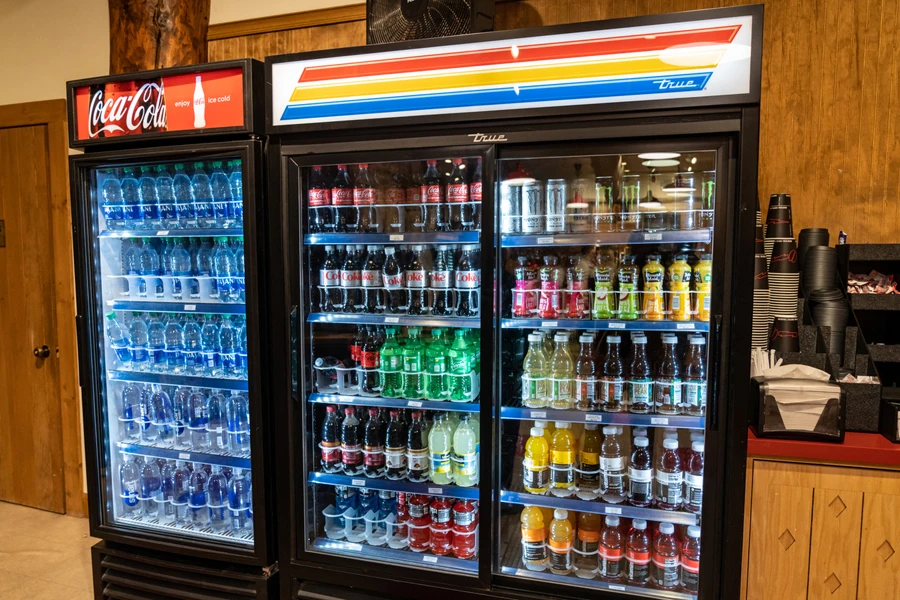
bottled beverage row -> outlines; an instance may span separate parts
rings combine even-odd
[[[250,424],[249,401],[246,393],[236,391],[224,392],[220,390],[194,387],[153,385],[124,381],[115,393],[118,406],[118,433],[120,442],[214,454],[250,455]]]
[[[124,312],[121,324],[114,311],[107,314],[106,329],[108,342],[115,353],[114,367],[122,370],[179,375],[192,375],[223,378],[246,379],[248,371],[247,329],[244,317],[239,315],[201,315],[182,313],[156,313]]]
[[[478,483],[479,463],[479,423],[476,415],[467,413],[415,411],[400,409],[386,409],[345,406],[341,414],[341,407],[328,404],[322,425],[319,447],[321,451],[320,464],[322,472],[416,482],[471,487]]]
[[[324,532],[329,539],[345,539],[354,543],[364,542],[373,546],[388,546],[395,549],[408,549],[413,552],[467,559],[473,558],[477,552],[478,502],[474,500],[375,490],[338,485],[334,489],[334,501],[322,512],[325,517]]]
[[[339,359],[332,356],[317,357],[313,364],[315,388],[318,393],[419,400],[424,399],[435,401],[470,402],[476,399],[479,391],[480,355],[480,330],[470,329],[446,330],[433,327],[429,340],[425,342],[420,338],[421,328],[408,326],[405,339],[398,337],[400,327],[358,326],[357,332],[348,342],[349,359]]]
[[[630,353],[626,360],[622,350],[623,338],[616,334],[606,334],[603,340],[593,332],[585,332],[577,336],[579,346],[575,349],[573,333],[555,332],[551,346],[550,337],[544,332],[538,331],[528,335],[528,350],[522,365],[522,405],[527,408],[592,411],[701,416],[706,412],[707,396],[706,339],[701,335],[690,335],[685,345],[675,334],[662,334],[662,351],[653,357],[648,350],[648,337],[641,332],[633,332],[630,338]]]
[[[325,246],[325,255],[319,266],[318,307],[323,312],[452,316],[478,316],[481,277],[479,245],[475,244],[458,246],[449,244],[432,247],[421,245],[382,246],[368,245]]]
[[[709,321],[712,271],[711,255],[680,252],[668,257],[665,266],[659,253],[648,254],[640,266],[637,255],[625,253],[619,260],[614,249],[598,250],[595,255],[580,253],[565,255],[549,252],[538,261],[537,250],[517,256],[511,269],[515,277],[511,313],[513,318],[628,320],[670,321]]]
[[[574,575],[583,579],[597,579],[610,583],[695,594],[699,591],[700,539],[700,526],[677,526],[668,522],[651,522],[641,519],[628,519],[615,516],[606,516],[601,525],[601,515],[581,512],[576,515],[571,511],[545,509],[535,506],[525,506],[520,517],[521,527],[522,561],[526,569],[533,571],[549,571],[556,575]]]
[[[186,238],[176,238],[128,240],[123,240],[121,273],[125,281],[120,291],[120,296],[137,300],[146,299],[180,301],[187,299],[201,301],[246,302],[243,237]]]
[[[155,520],[162,524],[173,524],[179,527],[210,531],[220,534],[230,534],[236,537],[250,537],[253,532],[252,485],[251,471],[197,463],[152,458],[123,453],[119,476],[121,517],[127,519]]]
[[[593,182],[576,174],[575,179],[552,178],[542,181],[532,178],[520,168],[500,185],[500,233],[515,235],[633,231],[687,230],[712,228],[715,178],[712,172],[703,174],[704,186],[702,194],[696,193],[695,184],[701,176],[689,172],[675,174],[674,185],[668,188],[669,199],[661,201],[648,191],[645,198],[640,191],[641,175],[627,173],[620,178],[618,199],[613,192],[614,178],[610,176],[597,176]]]
[[[456,231],[478,231],[481,226],[482,171],[480,159],[456,159],[442,161],[429,160],[424,163],[339,165],[335,168],[315,166],[310,171],[308,188],[309,228],[310,233],[390,233]]]
[[[601,500],[610,504],[626,503],[633,506],[671,511],[683,510],[698,514],[702,511],[704,457],[705,447],[702,434],[693,433],[689,447],[680,448],[676,430],[667,430],[663,435],[661,447],[652,448],[645,430],[638,428],[631,443],[632,451],[627,453],[624,432],[615,426],[604,426],[602,440],[597,424],[585,423],[581,438],[577,442],[570,423],[556,422],[552,431],[543,427],[548,422],[538,422],[530,431],[523,458],[523,487],[528,493],[566,498],[576,497],[583,500]]]
[[[242,228],[243,204],[242,166],[240,160],[229,161],[193,162],[188,170],[184,164],[113,168],[102,169],[99,182],[101,209],[108,229],[113,231],[206,228]]]

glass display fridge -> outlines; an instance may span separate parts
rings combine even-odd
[[[261,81],[261,64],[249,60],[69,82],[71,145],[86,151],[70,159],[77,276],[80,373],[83,397],[91,535],[106,541],[206,559],[266,567],[275,562],[273,541],[268,531],[267,413],[263,400],[266,355],[259,283],[265,270],[264,255],[257,250],[262,232],[257,214],[262,210],[262,142],[252,133],[259,130],[259,100],[252,88]]]
[[[279,493],[280,553],[285,598],[350,597],[360,592],[383,598],[588,597],[722,598],[736,595],[740,566],[753,218],[757,154],[761,7],[747,7],[276,57],[267,60],[270,190],[282,203],[271,215],[271,254],[284,263],[285,281],[273,282],[273,334],[291,349],[273,377],[279,397],[280,476],[289,482]]]

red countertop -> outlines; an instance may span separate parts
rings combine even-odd
[[[852,464],[900,468],[900,444],[893,444],[880,434],[874,433],[846,433],[844,443],[840,444],[765,438],[757,438],[752,430],[748,429],[748,456],[756,458],[770,457],[831,463]]]

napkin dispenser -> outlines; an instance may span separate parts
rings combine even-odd
[[[845,433],[846,399],[839,385],[818,379],[778,378],[759,376],[751,379],[751,399],[756,405],[755,410],[751,410],[751,427],[758,438],[774,438],[824,442],[843,443]]]

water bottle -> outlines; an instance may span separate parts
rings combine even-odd
[[[219,329],[213,320],[210,317],[204,324],[201,330],[201,346],[202,368],[202,374],[208,376],[212,376],[218,373],[220,360],[219,353]]]
[[[148,337],[148,331],[147,326],[140,314],[136,312],[132,314],[132,320],[129,329],[129,335],[131,342],[131,366],[132,370],[145,371],[149,368]]]
[[[139,516],[139,502],[138,493],[140,485],[140,474],[139,469],[132,455],[123,454],[123,462],[120,467],[119,471],[120,487],[121,489],[120,494],[123,504],[123,517],[127,518],[131,518]]]
[[[126,367],[131,361],[130,341],[117,320],[115,312],[110,312],[107,316],[107,337],[111,346],[115,352],[116,358],[122,367]]]
[[[203,364],[201,332],[200,326],[195,319],[190,319],[185,322],[183,329],[184,348],[183,351],[185,373],[193,375],[200,374],[202,370]]]
[[[208,482],[208,504],[210,511],[210,524],[215,531],[220,532],[224,532],[229,524],[229,520],[227,512],[228,508],[228,486],[227,479],[221,465],[212,465],[212,472]]]
[[[230,212],[232,217],[232,227],[242,227],[243,209],[243,197],[242,166],[240,160],[234,160],[229,162],[230,168],[230,173],[229,177],[232,193],[232,207]]]
[[[174,187],[174,181],[165,165],[157,165],[154,170],[156,175],[156,187],[157,191],[159,215],[162,226],[168,228],[178,228],[180,223],[177,217],[175,192]]]
[[[186,364],[184,353],[184,331],[175,314],[169,314],[167,323],[165,327],[165,348],[166,364],[168,372],[174,374],[181,374],[185,372]]]
[[[245,284],[244,253],[244,247],[243,238],[238,238],[235,243],[234,254],[235,263],[234,292],[234,299],[242,303],[246,303]]]
[[[231,452],[243,454],[250,453],[249,404],[247,397],[237,391],[232,391],[227,403],[227,421],[229,445]]]
[[[155,179],[151,174],[151,168],[143,165],[140,169],[140,175],[138,191],[139,201],[139,217],[142,228],[147,229],[151,229],[160,227],[161,223],[159,211],[159,202]]]
[[[172,184],[176,219],[178,228],[191,228],[197,226],[196,216],[191,187],[191,180],[185,172],[184,164],[179,163],[174,165],[175,170],[175,174],[172,180]]]
[[[101,186],[101,191],[102,203],[101,207],[107,229],[115,231],[125,229],[125,207],[120,179],[119,181],[116,169],[110,168],[104,170],[105,178]]]
[[[188,388],[181,386],[177,388],[172,397],[175,436],[174,441],[175,446],[182,448],[189,446],[190,440],[189,430],[187,428],[187,422],[190,411],[190,405],[189,401],[191,392]]]
[[[175,524],[179,526],[184,527],[188,525],[190,521],[189,507],[190,491],[189,485],[190,485],[191,472],[187,467],[185,461],[176,461],[176,467],[173,477],[173,492],[172,503],[174,510]]]
[[[173,281],[173,297],[178,300],[183,299],[183,283],[182,278],[187,278],[191,276],[191,256],[187,249],[185,249],[183,239],[178,238],[175,243],[171,256]]]
[[[164,446],[169,446],[173,445],[175,436],[175,429],[174,408],[170,397],[163,389],[161,385],[153,385],[151,389],[150,405],[152,426],[156,429],[156,442]]]
[[[210,180],[204,169],[204,165],[201,161],[193,163],[194,174],[191,180],[191,190],[194,209],[197,220],[197,226],[201,228],[213,228],[216,226],[213,205],[213,195]]]
[[[174,250],[174,245],[173,241],[169,239],[165,239],[162,243],[162,247],[160,253],[160,273],[165,276],[169,277],[173,276],[173,269],[172,254]]]
[[[236,368],[237,336],[237,332],[233,326],[229,319],[224,319],[219,329],[219,370],[217,374],[224,377],[233,377],[238,375]]]
[[[158,511],[158,517],[161,522],[171,522],[174,518],[174,506],[172,503],[174,497],[176,464],[174,460],[168,460],[160,467],[161,481],[160,492],[157,497]]]
[[[197,266],[196,275],[200,278],[210,278],[211,286],[210,297],[216,298],[218,295],[216,284],[216,280],[213,276],[213,250],[211,245],[206,238],[200,240],[200,245],[197,252]],[[200,298],[200,285],[198,279],[196,298]],[[192,290],[192,298],[193,296],[193,288]]]
[[[219,160],[212,163],[213,170],[210,180],[210,184],[212,191],[215,221],[218,227],[230,227],[233,220],[230,214],[233,200],[230,181],[222,168],[223,163]]]
[[[148,336],[149,362],[149,370],[155,372],[161,373],[167,370],[166,353],[165,326],[160,319],[158,313],[150,313],[150,322],[147,328]]]
[[[234,255],[228,246],[227,237],[218,237],[214,257],[214,265],[216,286],[219,302],[230,302],[236,299],[234,280],[236,273],[236,267]]]
[[[237,336],[238,340],[236,355],[235,368],[236,376],[243,378],[248,378],[248,359],[247,332],[246,323],[241,321]]]
[[[152,293],[157,298],[164,298],[164,290],[162,281],[159,277],[160,273],[160,263],[158,254],[152,245],[149,238],[142,238],[142,245],[139,257],[139,266],[141,278],[139,282],[138,296],[145,297]]]
[[[189,507],[191,514],[191,522],[195,528],[204,529],[209,525],[209,510],[207,502],[208,476],[201,464],[194,462],[189,482]]]
[[[211,451],[216,452],[227,450],[227,439],[226,435],[227,423],[227,410],[226,401],[224,396],[219,390],[213,390],[207,400],[207,406],[208,420],[207,429],[210,435],[210,439]]]
[[[241,537],[252,533],[252,520],[248,517],[252,499],[250,492],[250,480],[245,474],[250,472],[236,469],[228,484],[228,501],[231,520],[231,527],[234,535]]]
[[[121,269],[122,275],[131,276],[138,276],[140,267],[139,259],[141,248],[137,240],[123,240],[122,257],[122,267]],[[125,278],[122,290],[121,295],[128,298],[132,292],[130,284],[131,279]],[[138,289],[133,290],[135,296],[138,296]]]
[[[119,440],[128,443],[138,443],[140,440],[140,424],[139,419],[141,412],[141,396],[142,392],[139,385],[131,382],[126,382],[121,390],[121,398],[120,413],[118,417],[119,427]]]
[[[134,168],[130,167],[126,167],[122,169],[122,177],[120,180],[120,185],[122,192],[125,223],[125,228],[130,229],[141,229],[141,218],[138,181],[135,177]]]
[[[193,451],[206,451],[210,445],[210,437],[207,428],[209,420],[207,408],[207,401],[206,397],[199,389],[195,387],[191,391],[188,401],[189,407],[189,411],[187,421],[187,426],[190,433],[190,446]]]

